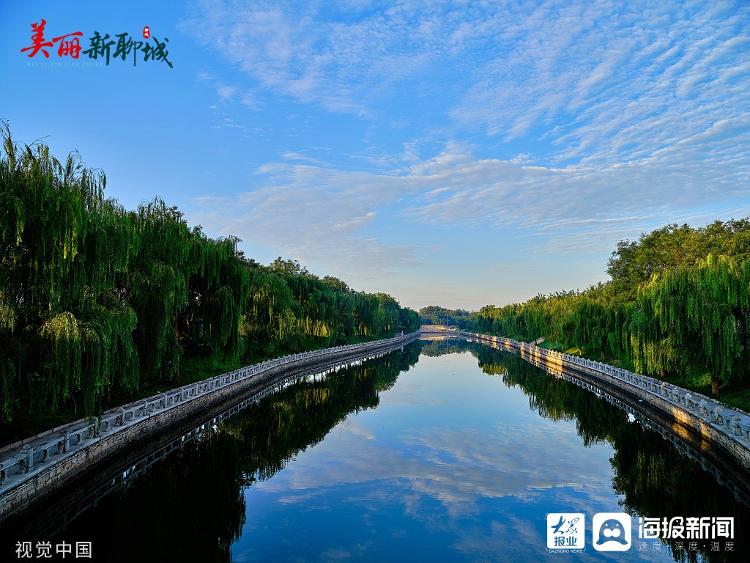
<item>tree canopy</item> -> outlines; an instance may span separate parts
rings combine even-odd
[[[500,307],[489,305],[472,314],[429,306],[420,312],[423,321],[453,324],[467,329],[529,341],[544,337],[548,346],[569,350],[613,362],[646,374],[680,378],[682,383],[699,382],[707,373],[714,393],[723,385],[750,387],[750,219],[714,222],[704,227],[669,225],[641,236],[639,240],[619,242],[607,267],[612,280],[581,291],[563,291]]]
[[[60,162],[45,145],[17,146],[6,129],[0,163],[0,419],[8,421],[17,413],[68,409],[77,414],[94,414],[116,400],[126,400],[140,391],[178,384],[186,364],[204,359],[219,365],[237,365],[273,355],[344,342],[393,336],[398,330],[413,331],[419,326],[418,313],[402,307],[389,295],[355,292],[337,278],[317,278],[296,261],[279,259],[265,267],[239,252],[236,237],[214,239],[188,224],[179,210],[156,198],[131,212],[105,196],[105,174],[84,167],[75,154]]]

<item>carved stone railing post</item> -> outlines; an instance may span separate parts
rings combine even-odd
[[[25,456],[24,461],[24,472],[29,472],[33,468],[34,462],[34,447],[26,445],[23,452]]]

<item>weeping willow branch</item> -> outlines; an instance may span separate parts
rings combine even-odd
[[[280,261],[264,268],[238,252],[236,238],[213,239],[188,225],[180,211],[157,199],[130,212],[105,196],[106,178],[103,173],[85,168],[74,153],[61,164],[44,145],[17,146],[5,126],[0,165],[0,419],[8,421],[17,413],[39,405],[49,410],[81,406],[85,415],[93,415],[106,406],[112,393],[128,398],[139,390],[178,382],[184,358],[203,358],[215,363],[251,361],[254,354],[272,354],[326,343],[391,335],[399,330],[416,330],[418,314],[400,307],[390,296],[357,293],[335,278],[318,279],[295,263]]]

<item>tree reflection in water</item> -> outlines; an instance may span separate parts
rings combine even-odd
[[[152,466],[148,473],[128,483],[126,487],[107,496],[93,509],[83,514],[61,533],[57,541],[92,541],[95,550],[106,551],[108,561],[129,562],[142,560],[216,562],[230,561],[230,545],[241,535],[246,513],[244,489],[256,481],[269,479],[299,453],[321,441],[327,433],[351,413],[377,407],[380,392],[392,387],[399,375],[417,363],[420,350],[419,342],[358,366],[347,367],[324,379],[297,383],[226,420],[199,440],[190,443],[170,457]]]
[[[400,374],[416,364],[421,353],[427,356],[469,352],[476,357],[480,368],[487,374],[501,377],[506,386],[519,388],[528,398],[530,407],[546,419],[575,421],[577,432],[586,446],[606,442],[612,446],[613,489],[621,496],[623,511],[644,516],[735,516],[736,554],[746,553],[750,519],[747,507],[741,504],[695,462],[682,456],[675,448],[656,433],[628,420],[626,413],[586,391],[549,376],[514,355],[474,343],[457,340],[414,343],[404,349],[357,366],[351,366],[318,381],[302,381],[229,418],[204,435],[102,499],[97,506],[70,523],[57,540],[93,542],[94,550],[107,551],[107,561],[143,560],[221,562],[231,560],[230,546],[241,536],[246,519],[246,489],[258,481],[270,479],[300,453],[324,439],[328,432],[352,413],[378,406],[380,393],[392,387]],[[669,546],[675,559],[696,559],[696,553],[679,554],[673,541]],[[722,561],[729,553],[713,554],[703,545],[702,551],[711,561]],[[52,540],[57,538],[18,538]]]
[[[750,508],[738,501],[697,463],[686,458],[658,434],[629,421],[626,413],[613,405],[568,382],[552,377],[515,355],[480,344],[457,340],[445,340],[423,345],[422,354],[434,356],[450,353],[471,352],[478,360],[479,367],[486,373],[501,376],[505,385],[518,387],[529,397],[529,406],[545,418],[574,420],[579,435],[586,446],[607,441],[615,451],[610,461],[614,470],[613,489],[623,496],[622,507],[624,512],[647,517],[700,516],[735,516],[735,554],[711,552],[710,542],[699,543],[697,552],[689,552],[688,539],[683,542],[684,551],[678,547],[679,540],[669,541],[668,547],[676,560],[696,561],[699,555],[711,561],[733,560],[738,554],[743,560],[748,548],[747,533],[750,529]]]

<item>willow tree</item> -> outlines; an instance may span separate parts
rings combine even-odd
[[[694,267],[669,270],[653,277],[650,283],[642,288],[637,300],[630,328],[633,358],[636,368],[647,373],[672,373],[687,374],[711,371],[712,392],[717,393],[721,384],[736,383],[748,375],[748,363],[750,296],[750,262],[740,262],[730,257],[710,255]]]
[[[63,164],[50,155],[46,145],[17,147],[6,129],[0,168],[0,247],[3,253],[0,274],[0,413],[7,421],[16,410],[55,409],[64,406],[89,414],[97,412],[111,392],[127,397],[137,389],[175,379],[186,340],[192,337],[206,346],[208,354],[237,358],[240,350],[239,321],[247,294],[247,274],[243,257],[237,252],[235,239],[210,240],[197,229],[190,229],[179,211],[157,200],[130,213],[104,196],[106,181],[104,174],[84,168],[73,154]],[[188,311],[200,328],[182,336],[177,327]]]
[[[185,328],[185,345],[191,345],[194,351],[225,361],[234,361],[239,359],[243,351],[243,343],[240,333],[241,319],[246,307],[245,303],[249,295],[249,285],[250,275],[244,261],[239,259],[237,248],[238,239],[232,237],[215,240],[207,237],[196,227],[193,231],[194,240],[191,261],[195,268],[188,281],[188,306],[180,320],[180,325]]]
[[[81,398],[85,412],[92,412],[97,401],[111,383],[127,386],[135,383],[134,344],[130,335],[134,325],[132,310],[123,302],[120,281],[136,245],[135,235],[127,224],[127,217],[121,209],[103,198],[105,179],[103,174],[83,168],[74,154],[63,163],[51,156],[45,145],[17,147],[6,129],[0,163],[0,246],[2,250],[2,267],[0,271],[0,330],[0,375],[3,398],[0,404],[3,418],[10,419],[18,406],[49,405],[53,408],[70,399]]]
[[[269,267],[261,267],[238,252],[236,238],[209,239],[198,227],[191,228],[180,211],[156,199],[129,212],[104,196],[106,181],[104,174],[83,167],[75,153],[62,163],[50,155],[46,145],[17,147],[6,127],[0,165],[0,419],[7,421],[20,411],[33,416],[64,408],[70,416],[93,414],[113,403],[178,382],[183,363],[206,358],[216,363],[231,364],[253,360],[255,351],[267,356],[362,337],[392,336],[407,320],[414,329],[416,313],[403,309],[389,296],[358,293],[333,278],[319,279],[293,261],[278,260]]]
[[[356,292],[341,280],[328,276],[321,279],[309,272],[297,262],[279,259],[269,266],[249,265],[250,278],[248,295],[242,328],[250,353],[259,352],[264,355],[364,339],[392,336],[402,329],[408,332],[416,330],[419,326],[417,313],[402,307],[390,295]]]

